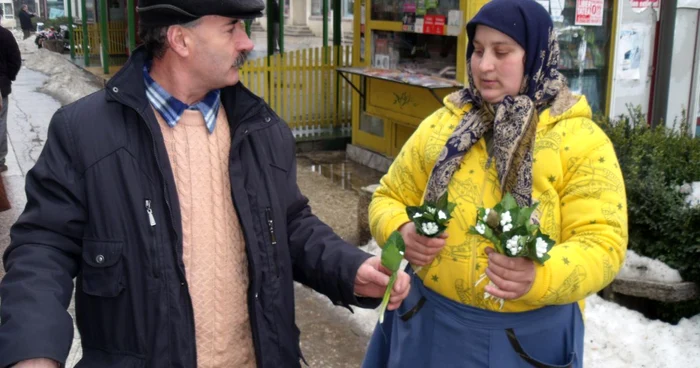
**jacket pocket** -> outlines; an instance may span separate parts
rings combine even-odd
[[[116,297],[124,289],[123,274],[123,265],[121,261],[123,249],[123,241],[105,241],[84,239],[82,255],[83,260],[82,265],[82,288],[83,292],[89,295],[101,297]]]
[[[272,209],[269,207],[265,207],[265,220],[266,228],[269,237],[267,242],[268,250],[268,258],[270,262],[270,268],[275,278],[279,278],[279,260],[277,238],[275,231],[275,225],[272,213]]]

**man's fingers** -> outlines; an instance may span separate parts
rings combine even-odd
[[[389,282],[390,276],[387,275],[374,268],[370,268],[370,270],[368,273],[368,281],[373,284],[375,284],[381,286],[387,286]]]

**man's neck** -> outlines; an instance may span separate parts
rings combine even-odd
[[[187,68],[183,65],[173,58],[169,58],[167,55],[162,59],[153,59],[150,71],[150,76],[166,91],[171,95],[180,101],[188,105],[193,105],[201,100],[211,91],[198,85],[195,78],[187,72]]]

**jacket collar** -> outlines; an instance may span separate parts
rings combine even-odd
[[[146,87],[143,76],[143,68],[147,60],[147,56],[144,47],[140,45],[132,54],[126,63],[106,84],[106,96],[107,100],[121,103],[132,108],[144,116],[151,116],[155,119],[146,94]],[[267,118],[272,115],[262,99],[255,95],[239,82],[233,86],[221,89],[221,102],[225,110],[233,132],[238,124],[246,121],[257,114],[263,113]],[[261,126],[255,126],[259,128],[269,125],[272,121],[266,118]]]

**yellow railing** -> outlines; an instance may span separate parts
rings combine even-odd
[[[127,54],[127,26],[126,22],[120,21],[113,21],[109,23],[108,35],[109,47],[109,55],[123,55]],[[99,24],[88,24],[88,39],[90,55],[100,55],[100,35]],[[83,30],[81,25],[78,25],[78,27],[74,29],[74,34],[75,52],[77,56],[83,56]]]
[[[351,46],[333,47],[299,50],[248,61],[241,70],[240,79],[251,91],[265,100],[277,114],[287,122],[297,138],[322,135],[340,131],[350,135],[351,118],[352,88],[336,74],[335,67],[351,65],[352,56]]]

